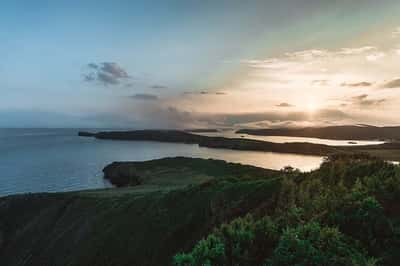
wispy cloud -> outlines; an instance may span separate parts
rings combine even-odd
[[[152,89],[167,89],[168,87],[168,86],[156,84],[149,87]]]
[[[282,102],[282,103],[276,105],[276,107],[293,107],[293,105],[286,102]]]
[[[390,81],[383,85],[385,86],[382,87],[387,88],[400,88],[400,78],[396,78],[396,79]]]
[[[329,80],[323,79],[325,80],[313,80],[311,83],[311,85],[316,86],[325,86],[329,85]]]
[[[221,91],[212,92],[212,91],[187,91],[182,94],[187,95],[226,95],[226,93]]]
[[[137,100],[154,101],[159,99],[159,97],[157,95],[144,93],[139,93],[137,94],[136,94],[132,96],[129,96],[132,98]]]
[[[392,37],[396,37],[400,36],[400,26],[396,28],[392,33]]]
[[[360,82],[350,83],[344,82],[340,85],[343,87],[369,87],[373,85],[371,82],[370,82],[362,81],[364,82]]]
[[[369,61],[376,61],[381,59],[385,57],[386,55],[386,53],[382,52],[375,52],[377,53],[373,53],[366,56],[366,59]]]
[[[388,100],[384,99],[371,99],[368,94],[360,94],[362,95],[358,95],[351,98],[351,101],[352,103],[361,107],[365,107],[378,106],[386,102]]]

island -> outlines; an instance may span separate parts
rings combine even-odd
[[[367,125],[344,125],[342,126],[312,127],[298,128],[281,128],[247,129],[241,129],[236,131],[237,134],[244,134],[262,136],[279,136],[302,137],[315,138],[339,140],[400,140],[400,127],[398,126],[389,127],[389,126],[382,127]]]
[[[237,138],[215,137],[200,135],[178,130],[136,130],[132,131],[106,131],[94,133],[85,132],[85,137],[93,137],[98,139],[109,140],[138,141],[152,141],[176,143],[196,144],[202,147],[225,149],[270,152],[322,156],[338,153],[366,153],[386,160],[395,161],[400,161],[400,142],[388,142],[376,145],[350,146],[332,146],[321,144],[303,142],[285,143],[277,143],[251,139],[241,138]],[[84,136],[81,132],[79,135]]]

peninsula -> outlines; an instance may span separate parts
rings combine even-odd
[[[321,144],[317,144],[305,142],[291,143],[278,143],[242,138],[237,138],[215,137],[193,134],[188,132],[176,130],[135,130],[133,131],[105,131],[96,133],[86,132],[79,132],[78,135],[86,137],[94,137],[98,139],[111,140],[136,141],[153,141],[192,144],[196,144],[202,147],[226,149],[283,153],[287,153],[307,155],[324,156],[336,153],[367,153],[385,160],[396,161],[400,161],[400,142],[390,142],[377,145],[353,146],[332,146]]]

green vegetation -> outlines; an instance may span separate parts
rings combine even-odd
[[[366,155],[333,155],[326,158],[320,169],[305,174],[288,167],[279,172],[254,167],[226,163],[222,161],[184,158],[171,158],[139,163],[118,163],[114,165],[119,173],[131,172],[140,177],[141,184],[127,183],[124,188],[66,193],[21,195],[0,198],[0,251],[1,265],[101,265],[173,265],[177,266],[210,265],[263,265],[397,265],[400,258],[400,167]]]
[[[197,243],[191,251],[175,255],[174,262],[176,266],[213,265],[397,265],[400,248],[399,227],[400,213],[398,207],[400,192],[400,168],[366,155],[335,155],[328,157],[319,170],[305,174],[288,168],[284,174],[277,204],[273,210],[266,213],[257,213],[236,219],[215,229],[211,234]]]
[[[158,185],[162,189],[174,186],[185,186],[191,184],[200,184],[215,179],[227,179],[231,178],[235,179],[246,180],[266,178],[280,175],[279,171],[275,171],[258,167],[233,163],[228,163],[223,160],[176,157],[174,158],[167,158],[147,161],[145,162],[115,162],[105,167],[103,170],[105,178],[118,187],[142,185]]]

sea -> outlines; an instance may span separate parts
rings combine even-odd
[[[196,145],[140,141],[99,140],[94,138],[80,137],[76,134],[82,129],[0,129],[0,196],[15,194],[39,192],[59,192],[106,188],[112,187],[103,177],[102,169],[107,165],[115,161],[142,161],[167,157],[184,156],[188,157],[222,159],[231,162],[246,164],[277,170],[289,165],[304,171],[309,171],[318,167],[322,163],[323,157],[265,152],[239,151],[207,148]]]

